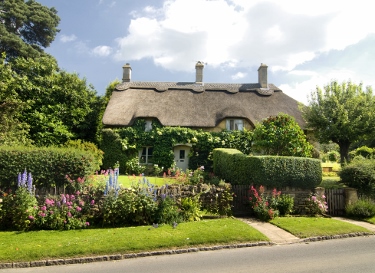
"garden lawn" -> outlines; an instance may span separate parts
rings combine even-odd
[[[204,220],[197,222],[180,223],[175,229],[169,225],[164,225],[157,228],[150,226],[119,228],[87,229],[82,230],[62,231],[6,232],[0,232],[0,262],[32,261],[49,259],[66,258],[100,255],[120,254],[168,249],[183,248],[195,246],[206,246],[220,244],[266,241],[270,240],[261,233],[240,220],[229,218],[222,219]]]
[[[316,217],[280,217],[272,220],[269,222],[287,231],[300,238],[336,235],[352,233],[359,232],[372,232],[359,226],[330,218]]]
[[[118,178],[118,183],[124,188],[130,188],[133,184],[134,186],[139,183],[143,184],[144,182],[144,177],[151,184],[155,186],[162,186],[167,184],[171,185],[172,184],[179,184],[180,182],[173,178],[155,177],[149,177],[137,176],[119,175]],[[95,184],[103,183],[105,185],[106,181],[108,178],[108,176],[102,175],[94,175],[88,178]]]
[[[375,224],[375,216],[367,219],[365,220],[370,223]]]

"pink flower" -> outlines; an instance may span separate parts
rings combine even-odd
[[[42,206],[41,209],[42,211],[46,211],[46,206]]]
[[[50,206],[54,205],[55,201],[52,199],[48,199],[48,197],[45,201],[46,205]]]
[[[86,222],[85,225],[88,226],[91,224],[88,222]]]
[[[80,191],[78,191],[77,190],[76,195],[79,195],[80,193]]]
[[[70,219],[72,216],[73,215],[69,212],[68,211],[67,215]]]
[[[84,206],[84,201],[81,200],[79,203],[80,206]]]
[[[29,214],[28,219],[33,220],[35,219],[34,216],[30,215]]]
[[[95,204],[95,200],[91,200],[90,204],[93,205]]]
[[[77,206],[76,209],[79,213],[82,209],[81,207]]]

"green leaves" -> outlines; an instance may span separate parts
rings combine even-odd
[[[348,160],[349,145],[354,142],[360,140],[373,133],[375,126],[375,101],[373,96],[371,87],[367,87],[364,92],[361,84],[357,85],[349,81],[340,84],[336,81],[332,81],[331,83],[326,85],[323,90],[318,87],[315,92],[312,92],[308,106],[302,109],[303,115],[309,129],[313,131],[318,140],[323,143],[327,143],[331,140],[340,146],[341,162]]]
[[[57,29],[60,19],[57,15],[56,9],[46,7],[33,0],[29,0],[26,2],[23,0],[4,0],[0,2],[0,52],[6,52],[8,60],[19,56],[35,58],[47,54],[43,54],[43,48],[48,47],[55,37],[59,30]]]
[[[308,157],[312,157],[312,145],[308,142],[304,133],[292,116],[284,114],[278,114],[280,115],[270,117],[266,119],[261,123],[256,125],[254,132],[253,145],[254,151],[261,154],[270,155],[291,156]]]

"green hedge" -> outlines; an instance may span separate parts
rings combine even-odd
[[[223,179],[232,184],[244,185],[248,184],[259,185],[270,187],[282,188],[287,186],[305,189],[313,188],[320,184],[322,177],[322,172],[320,160],[310,158],[294,157],[272,156],[247,156],[234,149],[215,149],[213,152],[214,168],[214,173]]]
[[[67,175],[74,179],[92,174],[96,171],[97,162],[95,157],[92,153],[72,148],[42,148],[20,147],[0,147],[0,188],[15,188],[18,181],[18,173],[22,173],[26,169],[29,174],[31,172],[33,179],[33,184],[38,188],[55,186],[60,187],[67,183],[66,176]]]

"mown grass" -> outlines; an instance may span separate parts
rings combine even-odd
[[[370,223],[375,224],[375,215],[374,217],[366,219],[366,221]]]
[[[349,223],[344,222],[330,218],[316,217],[280,217],[272,220],[271,223],[287,231],[300,238],[304,238],[321,236],[325,236],[345,234],[359,232],[370,232],[370,231],[362,227]]]
[[[195,246],[248,242],[269,241],[267,237],[247,224],[239,220],[230,218],[204,220],[197,222],[180,223],[175,229],[169,225],[163,225],[157,228],[150,226],[119,228],[87,229],[83,230],[61,231],[10,232],[0,232],[0,262],[4,262],[27,261],[100,255],[120,254],[167,249],[183,248]]]
[[[168,184],[174,184],[179,183],[177,179],[166,177],[168,178],[160,177],[146,177],[129,175],[119,175],[118,178],[118,182],[121,186],[125,188],[129,188],[133,185],[135,185],[143,180],[144,178],[148,180],[150,184],[154,185],[155,186],[162,186]],[[100,175],[95,175],[90,177],[91,181],[94,183],[105,183],[106,179],[108,179],[108,176]]]

